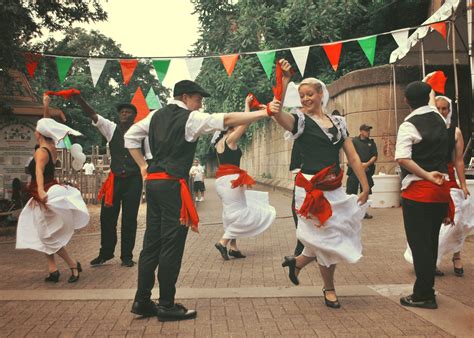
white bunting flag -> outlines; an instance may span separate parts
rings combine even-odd
[[[90,69],[90,70],[94,88],[95,87],[106,63],[108,59],[93,58],[89,58],[88,61]]]
[[[298,88],[294,82],[290,82],[288,85],[284,100],[283,106],[291,108],[296,107],[301,107],[300,94],[299,96]]]
[[[302,76],[304,77],[304,73],[308,56],[310,46],[302,46],[304,47],[300,47],[292,48],[290,49],[299,70]]]
[[[193,58],[186,58],[186,62],[189,74],[192,81],[195,81],[196,77],[198,76],[201,69],[204,58],[202,57],[195,57]]]
[[[407,49],[408,47],[408,39],[409,31],[407,30],[402,30],[404,31],[400,31],[392,32],[392,35],[398,46],[403,49]]]

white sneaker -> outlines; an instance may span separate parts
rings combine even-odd
[[[201,202],[205,199],[202,197],[198,200]]]
[[[199,197],[196,196],[195,199],[195,201],[200,201]]]

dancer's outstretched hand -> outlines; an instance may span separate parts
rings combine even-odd
[[[364,205],[367,201],[369,196],[369,192],[368,191],[364,191],[359,194],[358,201],[359,205]]]
[[[281,102],[278,100],[274,100],[269,103],[269,108],[273,115],[275,115],[279,113],[281,109]]]
[[[292,70],[291,64],[285,59],[282,59],[278,62],[280,62],[282,69],[283,73],[283,77],[288,79],[291,78],[293,73]]]

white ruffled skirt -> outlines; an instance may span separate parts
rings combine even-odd
[[[439,266],[443,257],[461,251],[465,239],[474,227],[474,204],[470,198],[465,199],[463,191],[461,189],[453,188],[449,190],[455,206],[454,225],[448,225],[442,224],[440,231],[438,249],[437,266]],[[404,255],[405,260],[412,264],[413,264],[413,259],[410,247],[408,245]]]
[[[324,195],[331,205],[332,209],[332,215],[321,228],[315,226],[319,223],[318,219],[308,219],[298,215],[298,219],[297,238],[303,243],[305,247],[302,254],[308,257],[316,257],[319,264],[327,267],[345,261],[351,263],[356,263],[362,256],[361,230],[362,226],[362,220],[371,202],[359,205],[357,195],[347,195],[342,187],[331,191],[323,191]],[[306,194],[305,189],[297,186],[295,188],[295,205],[297,210],[300,208],[304,201]],[[313,176],[304,174],[305,178],[310,180]]]
[[[224,230],[223,238],[228,239],[235,239],[255,236],[266,230],[273,222],[276,216],[275,208],[269,204],[269,198],[267,192],[248,190],[243,187],[231,188],[231,181],[238,178],[238,174],[226,175],[216,179],[216,191],[223,204],[223,215],[222,215]]]
[[[78,189],[73,187],[56,184],[51,187],[47,192],[48,198],[46,205],[47,209],[39,205],[35,200],[31,198],[23,209],[19,217],[17,229],[16,244],[16,249],[31,249],[48,254],[54,254],[63,247],[68,244],[75,230],[85,227],[89,222],[89,213]]]

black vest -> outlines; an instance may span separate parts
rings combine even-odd
[[[140,174],[140,170],[138,166],[127,149],[124,146],[124,134],[117,124],[113,136],[109,143],[110,150],[111,156],[111,162],[110,167],[113,173],[118,175],[129,176]]]
[[[435,111],[419,115],[415,115],[406,121],[413,124],[420,134],[422,138],[420,142],[412,145],[412,160],[417,163],[420,167],[429,172],[432,171],[438,171],[443,173],[447,173],[447,166],[446,155],[448,151],[448,133],[444,119],[437,113]],[[402,176],[403,178],[410,173],[406,169],[402,168]]]
[[[181,178],[187,178],[194,158],[197,142],[187,142],[185,139],[185,129],[187,121],[191,112],[175,104],[171,104],[156,112],[151,119],[149,130],[149,139],[151,151],[153,158],[150,162],[148,168],[148,173],[161,172],[165,172],[173,176]]]

